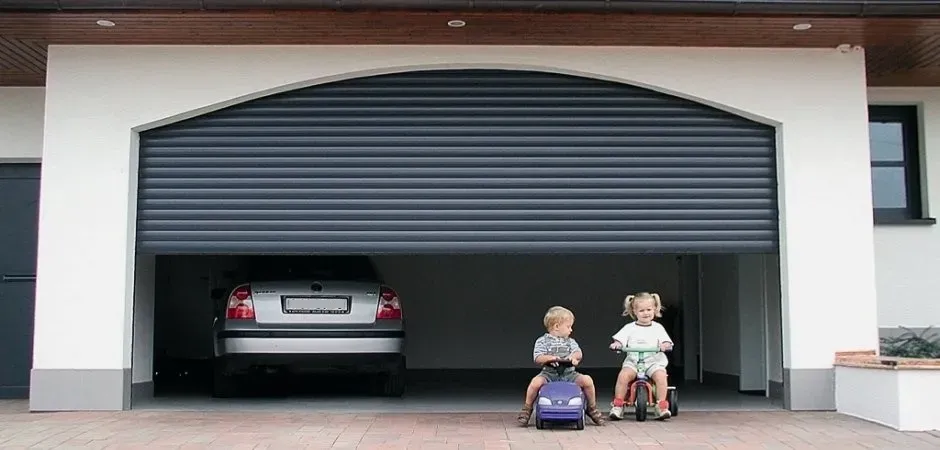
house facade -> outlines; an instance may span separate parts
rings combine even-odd
[[[0,329],[31,345],[9,351],[29,363],[27,385],[10,373],[9,393],[22,392],[27,386],[32,410],[128,409],[138,387],[151,382],[155,254],[367,252],[382,255],[426,253],[708,253],[773,256],[779,266],[779,372],[766,374],[791,410],[834,409],[833,358],[837,351],[877,348],[879,336],[894,333],[898,326],[922,328],[940,323],[940,306],[931,299],[940,281],[931,272],[940,254],[940,234],[932,217],[940,206],[940,45],[930,39],[940,31],[940,19],[922,2],[908,2],[907,9],[819,10],[799,2],[741,2],[739,16],[717,2],[639,2],[652,9],[644,11],[477,11],[462,6],[438,11],[220,10],[183,8],[173,11],[87,10],[0,11],[7,69],[0,73],[0,178],[11,209],[22,218],[4,224],[12,238],[3,245],[22,260],[21,267],[5,268],[4,296],[18,296],[23,303],[16,321]],[[529,196],[523,201],[565,206],[565,227],[539,215],[533,223],[509,217],[525,208],[479,207],[506,227],[490,238],[430,228],[431,244],[357,218],[364,231],[285,232],[293,199],[277,197],[278,208],[238,204],[233,179],[246,175],[245,160],[210,150],[185,164],[172,149],[228,149],[235,143],[257,140],[259,149],[287,148],[307,133],[264,138],[265,122],[288,126],[304,114],[297,105],[315,96],[331,108],[323,117],[367,117],[377,124],[430,101],[445,115],[473,85],[460,74],[484,72],[495,77],[489,93],[541,91],[532,102],[532,112],[559,111],[562,125],[554,130],[518,119],[512,130],[498,125],[478,139],[500,137],[499,145],[509,149],[513,136],[528,136],[541,150],[567,148],[607,159],[590,166],[596,175],[612,181],[581,198]],[[503,186],[544,164],[561,171],[545,177],[579,178],[591,158],[559,161],[543,155],[530,167],[503,166],[495,155],[485,178]],[[304,160],[256,160],[258,170],[282,170],[264,178],[274,189],[302,176],[290,171]],[[508,117],[512,101],[491,95],[461,109],[480,111],[475,120]],[[346,125],[361,126],[361,118],[321,131],[339,148],[366,145],[362,127],[345,134]],[[468,148],[480,134],[466,116],[452,116],[461,140],[440,147]],[[381,169],[381,160],[344,168],[361,172],[343,178],[400,177]],[[398,135],[400,146],[378,131],[370,146],[420,148],[414,134]],[[236,210],[271,222],[254,229],[219,212]],[[423,214],[443,224],[440,210],[457,207],[417,208],[397,219],[405,222]],[[624,228],[603,228],[592,214],[600,209],[616,217]],[[369,207],[345,209],[343,198],[322,200],[353,219]],[[356,101],[396,93],[366,112],[356,109]],[[628,176],[611,176],[603,165],[635,161],[622,168]],[[444,172],[460,179],[467,166],[444,166]],[[627,134],[599,126],[641,124]],[[859,7],[868,2],[833,2],[833,8]],[[375,111],[391,104],[398,112],[382,117]],[[420,165],[399,169],[421,179]],[[433,79],[405,80],[410,74],[434,74]],[[236,199],[230,210],[211,206]],[[420,121],[408,130],[427,129]]]

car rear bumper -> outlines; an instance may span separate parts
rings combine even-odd
[[[217,342],[217,356],[249,354],[312,355],[373,354],[402,354],[404,346],[404,333],[400,331],[342,331],[338,330],[320,331],[274,331],[252,330],[237,331],[233,330],[219,332]]]
[[[287,369],[292,372],[303,373],[319,373],[340,372],[363,373],[382,373],[393,372],[404,369],[404,355],[391,353],[359,354],[256,354],[230,354],[218,357],[215,362],[216,368],[226,373],[236,373],[265,368],[274,368]]]

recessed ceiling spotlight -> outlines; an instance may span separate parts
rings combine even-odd
[[[800,23],[793,25],[793,29],[797,31],[803,31],[808,30],[812,28],[812,24],[808,23]]]
[[[466,26],[466,22],[462,20],[451,20],[447,22],[447,26],[454,28],[461,28],[465,26]]]
[[[97,21],[96,24],[103,27],[113,27],[116,25],[115,22],[108,20],[103,19]]]

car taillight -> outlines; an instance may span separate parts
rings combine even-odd
[[[386,286],[382,286],[380,290],[380,294],[376,317],[378,319],[402,319],[402,313],[400,300],[396,291]]]
[[[229,298],[227,306],[226,315],[226,319],[255,319],[255,313],[253,307],[253,303],[249,285],[240,285],[232,293]]]

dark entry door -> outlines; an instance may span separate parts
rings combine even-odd
[[[0,248],[3,256],[0,260],[0,305],[2,311],[0,318],[0,387],[0,398],[28,398],[32,360],[36,262],[40,171],[39,165],[27,164],[0,165]]]

